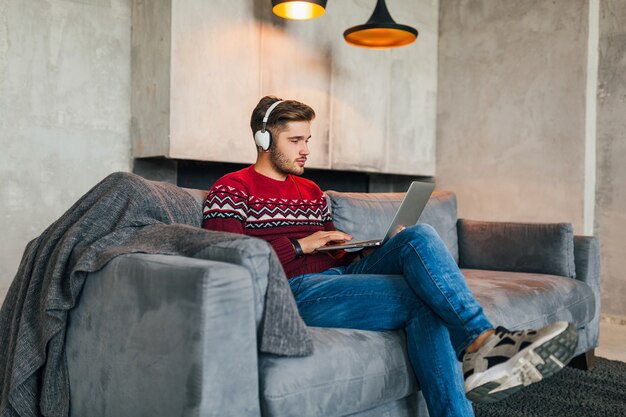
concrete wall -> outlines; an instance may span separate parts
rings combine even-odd
[[[429,176],[435,173],[435,143],[437,76],[438,0],[387,0],[390,12],[399,22],[417,27],[420,33],[416,42],[404,48],[373,50],[354,47],[344,42],[342,34],[348,27],[366,22],[376,5],[374,0],[346,0],[329,2],[326,15],[310,21],[290,21],[273,16],[268,0],[234,0],[221,3],[219,7],[206,0],[169,0],[156,3],[145,0],[134,0],[133,29],[133,122],[134,153],[136,157],[163,156],[170,158],[225,162],[250,163],[257,157],[249,126],[249,115],[260,96],[268,94],[300,100],[312,106],[318,115],[312,129],[311,154],[308,167]],[[161,32],[171,23],[171,33],[160,36],[145,36],[146,30]],[[171,39],[171,53],[164,53],[164,40]],[[168,74],[154,70],[154,62]],[[164,84],[170,88],[168,95],[163,90]]]
[[[598,147],[596,222],[596,233],[601,239],[602,254],[603,282],[602,300],[604,313],[626,320],[626,148],[626,3],[622,0],[602,0],[600,4],[600,59],[599,63],[597,143]]]
[[[528,0],[521,2],[478,0],[440,2],[439,74],[437,164],[436,182],[440,188],[454,190],[459,197],[459,216],[475,219],[547,222],[562,221],[572,222],[577,233],[583,233],[585,186],[585,95],[586,85],[588,10],[587,0]]]
[[[458,192],[460,216],[496,220],[545,221],[572,221],[580,234],[585,215],[585,182],[590,173],[585,167],[585,102],[588,22],[588,0],[501,2],[468,0],[441,3],[440,12],[437,181],[439,186]],[[0,301],[13,278],[26,243],[62,214],[75,200],[109,172],[129,169],[130,65],[130,0],[0,0],[0,147],[0,235]],[[603,312],[626,318],[626,278],[623,273],[626,268],[626,192],[622,185],[626,179],[626,118],[626,30],[626,4],[621,0],[600,0],[600,54],[597,117],[597,196],[595,229],[603,244]],[[264,74],[269,91],[298,81],[297,77],[281,81]],[[427,20],[417,24],[422,36],[437,26]],[[282,28],[272,23],[264,28],[266,38]],[[357,2],[365,14],[353,20],[363,21],[369,12],[365,2]],[[267,14],[255,0],[255,16]],[[426,7],[438,4],[432,0]]]
[[[600,238],[602,255],[602,313],[626,321],[626,201],[626,92],[626,3],[622,0],[572,0],[508,2],[494,2],[486,0],[464,0],[457,2],[441,2],[440,16],[437,178],[438,187],[454,190],[459,198],[459,216],[476,219],[544,222],[571,221],[577,234],[594,234]]]
[[[81,195],[109,173],[120,170],[130,170],[130,147],[129,130],[130,108],[130,6],[128,0],[0,0],[0,150],[0,275],[0,301],[3,297],[16,272],[25,245],[75,202]]]

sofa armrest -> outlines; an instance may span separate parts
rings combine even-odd
[[[71,416],[77,416],[212,416],[259,416],[257,346],[253,288],[249,271],[244,267],[223,262],[164,255],[130,254],[115,258],[99,271],[88,275],[78,305],[69,315],[66,350],[71,391]]]
[[[587,283],[595,292],[600,293],[600,247],[598,239],[593,236],[580,236],[578,235],[574,237],[574,251],[575,257],[576,279]]]
[[[596,237],[590,236],[574,236],[574,243],[576,279],[585,283],[593,290],[595,297],[595,311],[594,318],[587,324],[582,332],[579,332],[579,346],[585,346],[585,351],[598,346],[599,340],[599,325],[601,314],[601,301],[600,296],[601,263],[600,246],[599,241]]]
[[[457,225],[459,248],[459,263],[462,268],[482,269],[547,274],[575,277],[573,229],[570,223],[529,223],[476,221],[463,219],[459,219]]]

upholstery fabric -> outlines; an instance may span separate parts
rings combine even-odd
[[[383,238],[392,220],[394,215],[401,203],[405,193],[353,193],[339,192],[330,190],[326,192],[331,209],[335,227],[352,235],[355,240],[379,239]],[[456,261],[458,262],[457,213],[457,204],[455,194],[445,191],[434,191],[419,219],[418,223],[426,223],[433,226],[446,245]]]
[[[578,351],[583,352],[596,345],[599,338],[599,325],[601,314],[600,292],[601,293],[599,276],[601,272],[600,267],[601,262],[600,247],[600,242],[596,237],[586,236],[575,236],[574,241],[576,273],[576,279],[586,284],[592,289],[596,296],[596,301],[594,318],[579,332]]]
[[[394,401],[388,402],[370,409],[347,415],[342,417],[427,417],[429,416],[424,398],[420,390],[406,397]]]
[[[168,417],[172,416],[259,417],[256,332],[252,281],[248,269],[235,264],[167,255],[131,254],[117,257],[100,270],[88,276],[78,306],[70,313],[67,337],[67,353],[71,392],[70,415],[74,417],[94,416],[103,417]]]
[[[263,278],[268,270],[267,247],[252,239],[241,241],[232,236],[199,250],[198,255],[212,261],[176,256],[132,254],[118,257],[99,272],[89,273],[82,297],[87,301],[70,314],[68,336],[68,358],[72,392],[72,415],[133,416],[227,416],[428,417],[427,411],[407,359],[404,331],[372,332],[343,329],[309,328],[314,354],[306,357],[283,357],[257,351],[255,330],[260,330],[267,306],[263,304],[269,291]],[[580,336],[577,354],[595,347],[598,341],[599,295],[599,250],[597,238],[575,237],[574,241],[576,279],[546,274],[470,269],[463,270],[470,287],[492,322],[513,328],[536,327],[558,319],[576,322]],[[378,237],[362,235],[376,226],[383,235],[403,195],[350,194],[328,191],[337,226],[359,238]],[[420,220],[433,225],[455,256],[458,252],[456,232],[456,199],[452,193],[435,192]],[[188,190],[201,207],[207,191]]]
[[[260,355],[261,404],[264,416],[306,415],[311,416],[343,416],[381,405],[414,391],[416,386],[406,352],[404,332],[370,332],[358,330],[318,328],[310,327],[315,348],[314,355],[304,358],[281,358],[271,355]],[[469,286],[492,323],[515,329],[536,328],[558,320],[567,320],[576,324],[577,328],[582,328],[592,319],[596,308],[594,292],[583,282],[560,276],[514,272],[462,269]],[[583,349],[576,354],[589,350],[589,346],[579,346]]]
[[[383,332],[308,327],[312,333],[315,350],[313,355],[301,358],[279,358],[273,355],[260,355],[261,406],[264,417],[292,416],[325,417],[342,416],[366,410],[397,399],[403,398],[416,390],[416,383],[409,364],[405,346],[405,336],[403,331]]]
[[[460,266],[464,268],[485,269],[518,272],[525,272],[575,277],[573,229],[570,223],[557,223],[551,224],[529,223],[491,222],[459,219],[458,226]]]
[[[128,242],[146,229],[153,231],[155,227],[175,224],[197,224],[199,219],[195,202],[179,189],[173,185],[151,183],[133,174],[118,173],[110,175],[95,186],[40,235],[27,245],[18,270],[5,299],[0,314],[0,414],[7,415],[35,416],[41,414],[59,416],[67,415],[69,411],[69,388],[64,346],[68,311],[76,305],[87,272],[97,270],[119,253],[115,248]]]
[[[577,328],[583,328],[594,316],[596,306],[594,294],[591,288],[585,283],[565,277],[541,274],[484,270],[462,269],[464,275],[472,292],[483,307],[486,315],[495,326],[500,325],[513,329],[537,328],[559,320],[564,320],[574,323]]]
[[[68,311],[76,305],[88,272],[97,271],[113,258],[122,254],[135,252],[173,254],[192,257],[207,247],[208,257],[221,250],[218,243],[235,239],[241,243],[230,248],[230,252],[239,252],[252,237],[200,230],[201,208],[188,193],[171,184],[152,182],[133,174],[120,172],[108,176],[84,195],[65,213],[27,246],[19,268],[0,311],[0,412],[4,415],[36,416],[40,414],[66,416],[69,412],[69,383],[66,358],[64,350]],[[304,355],[312,352],[312,340],[298,312],[283,270],[274,251],[266,250],[268,269],[268,285],[260,347],[264,351],[287,355]]]
[[[208,190],[193,189],[189,188],[179,187],[191,195],[197,202],[202,208],[204,204],[208,194]]]

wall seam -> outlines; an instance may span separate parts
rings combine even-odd
[[[596,191],[596,135],[597,113],[597,95],[599,50],[599,0],[589,0],[588,21],[587,66],[587,71],[585,105],[585,150],[584,173],[584,191],[583,226],[585,235],[594,235],[594,230]]]

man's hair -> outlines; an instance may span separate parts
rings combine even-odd
[[[275,141],[279,134],[284,128],[288,122],[297,121],[312,121],[316,116],[314,110],[309,106],[303,103],[293,100],[285,100],[274,108],[270,114],[266,127],[272,135],[272,148],[274,145]],[[252,113],[250,124],[253,135],[263,128],[263,119],[268,108],[273,104],[282,99],[272,96],[265,96],[259,102]]]

